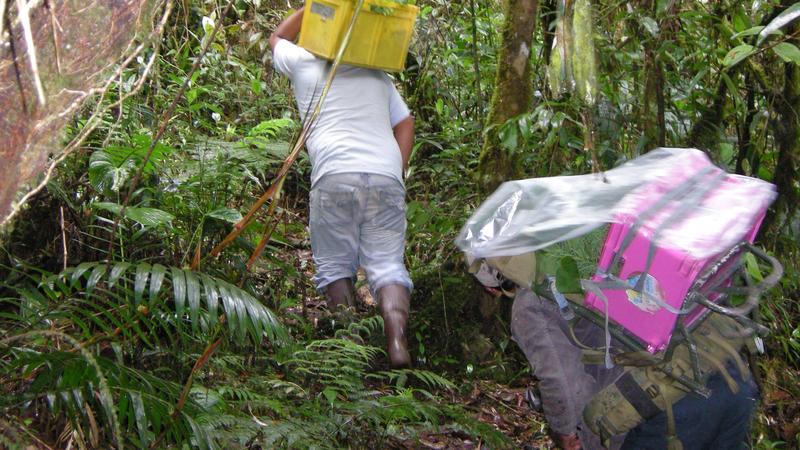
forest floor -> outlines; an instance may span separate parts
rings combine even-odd
[[[436,393],[452,404],[457,404],[472,414],[473,418],[494,428],[508,438],[514,449],[545,449],[556,448],[548,433],[544,416],[540,410],[534,410],[526,399],[526,391],[537,382],[528,375],[521,376],[512,387],[490,378],[468,378],[461,381],[457,375],[446,374],[457,386],[456,390]],[[758,359],[762,393],[752,431],[752,448],[790,448],[800,437],[800,386],[796,382],[800,377],[800,372],[788,366],[782,360],[766,356]],[[445,428],[437,432],[424,432],[414,439],[389,438],[390,448],[405,449],[484,449],[484,444],[463,431]],[[323,295],[310,294],[301,304],[286,311],[304,317],[324,335],[328,326],[323,322],[330,317]],[[293,243],[293,254],[289,257],[309,283],[313,276],[313,261],[306,229],[290,238]],[[377,305],[368,288],[363,271],[358,271],[357,308],[350,320],[356,320],[377,313]],[[295,217],[299,220],[304,220],[305,211],[297,211]],[[438,367],[418,367],[436,372],[440,371]],[[378,391],[387,386],[374,386]],[[378,366],[385,365],[386,361],[379,361]],[[421,313],[412,309],[412,315]]]

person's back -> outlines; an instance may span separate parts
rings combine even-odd
[[[311,132],[306,143],[312,163],[312,185],[326,174],[339,173],[366,172],[392,177],[402,183],[402,157],[392,128],[409,116],[409,112],[387,75],[377,70],[341,65],[338,69],[322,106],[320,115],[312,125]],[[282,40],[276,44],[274,66],[291,80],[301,118],[305,121],[311,113],[321,95],[331,64],[327,61],[316,57],[304,49],[286,40]]]
[[[303,14],[302,8],[280,24],[270,37],[274,68],[290,78],[301,117],[310,131],[306,143],[312,165],[309,220],[312,250],[316,267],[314,279],[318,291],[326,295],[330,309],[355,305],[354,281],[359,267],[364,267],[371,290],[377,299],[383,319],[391,364],[395,367],[409,366],[411,362],[405,335],[412,283],[404,264],[405,216],[405,194],[403,175],[413,144],[413,120],[406,105],[387,75],[381,71],[347,66],[339,66],[323,102],[319,116],[308,124],[329,78],[330,64],[292,43],[299,33]]]

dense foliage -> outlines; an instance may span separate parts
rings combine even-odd
[[[451,431],[497,448],[520,443],[478,419],[469,406],[453,401],[480,378],[524,387],[528,369],[507,332],[508,305],[491,301],[466,275],[452,238],[482,198],[479,156],[486,137],[514,157],[514,171],[526,177],[584,173],[609,168],[657,146],[698,146],[731,171],[774,181],[782,194],[765,223],[760,244],[783,261],[787,272],[780,287],[766,297],[761,313],[772,334],[761,362],[763,400],[753,438],[760,448],[800,445],[800,373],[800,273],[797,169],[800,164],[800,52],[798,44],[800,5],[769,1],[684,1],[584,2],[571,34],[559,23],[568,12],[558,0],[539,1],[529,60],[533,98],[529,110],[500,124],[487,124],[504,19],[497,0],[423,1],[407,70],[395,77],[417,119],[417,138],[408,179],[408,265],[415,283],[410,331],[417,369],[388,371],[381,335],[382,323],[364,293],[357,317],[334,319],[325,313],[309,279],[312,271],[305,219],[310,165],[302,154],[276,196],[217,258],[209,255],[272,182],[300,129],[288,81],[272,71],[266,38],[285,12],[286,4],[267,0],[190,0],[176,3],[157,54],[152,48],[109,89],[103,101],[111,103],[143,82],[140,90],[103,116],[103,120],[2,237],[0,245],[0,447],[157,448],[367,448],[400,446],[426,433]],[[596,70],[578,64],[569,76],[555,55],[570,36],[596,57]],[[597,94],[588,102],[585,90],[568,88],[591,74]],[[67,134],[74,137],[86,126],[87,111],[71,120]],[[151,55],[157,63],[152,74],[141,79]]]

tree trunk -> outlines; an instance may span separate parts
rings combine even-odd
[[[687,141],[687,146],[697,148],[707,152],[716,147],[719,142],[719,132],[724,116],[723,109],[728,91],[724,82],[720,79],[711,104],[705,108],[699,120],[695,123],[690,132]]]
[[[797,171],[800,160],[800,71],[795,63],[787,63],[785,70],[785,80],[782,95],[777,95],[773,100],[776,105],[777,116],[771,123],[775,133],[775,138],[779,152],[773,179],[778,191],[778,198],[764,225],[766,229],[775,232],[779,230],[785,222],[796,213],[800,196],[796,187],[798,179]]]
[[[753,171],[751,156],[753,152],[753,148],[751,127],[756,117],[757,111],[755,104],[755,94],[751,75],[749,71],[745,73],[744,84],[747,88],[746,105],[746,115],[743,123],[739,125],[738,139],[739,147],[736,162],[735,173],[745,175],[744,164],[745,160],[751,159],[750,173],[755,175],[755,171]]]
[[[530,50],[536,22],[537,0],[508,0],[506,8],[502,36],[503,41],[499,52],[495,87],[488,115],[485,138],[479,160],[478,172],[481,189],[485,192],[490,192],[506,179],[514,178],[520,174],[518,158],[514,153],[502,147],[499,137],[500,126],[508,120],[529,110],[532,98],[532,87],[530,79]]]

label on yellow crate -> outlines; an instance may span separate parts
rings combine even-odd
[[[313,2],[311,5],[311,13],[316,14],[321,16],[323,22],[334,17],[335,13],[335,9],[331,7],[318,2]]]

